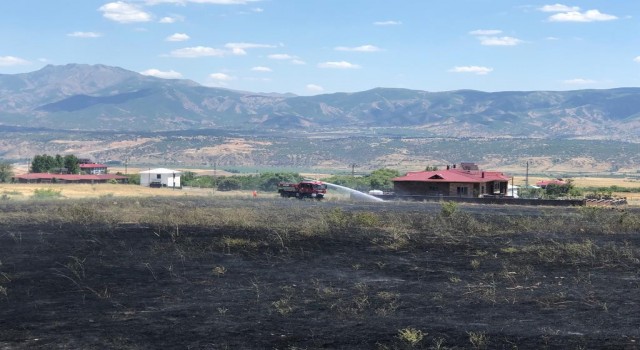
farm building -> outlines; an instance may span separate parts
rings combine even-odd
[[[17,175],[12,178],[14,182],[25,183],[87,183],[91,184],[100,183],[105,183],[114,181],[118,183],[128,183],[128,177],[124,176],[110,174],[88,175],[58,174],[42,173],[27,173],[29,174]]]
[[[509,178],[500,172],[480,170],[477,165],[470,163],[462,163],[459,167],[455,165],[450,166],[445,170],[410,172],[403,176],[392,179],[394,186],[394,192],[399,195],[439,196],[448,197],[458,197],[473,198],[489,196],[509,196],[508,189]]]
[[[101,174],[106,174],[107,172],[107,165],[94,163],[80,163],[79,167],[81,171],[82,172],[86,174],[96,175]]]
[[[140,185],[148,187],[181,187],[180,179],[181,171],[171,169],[161,168],[152,169],[145,171],[140,171]]]

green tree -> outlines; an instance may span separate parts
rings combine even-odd
[[[66,168],[69,173],[74,174],[79,174],[80,172],[79,162],[78,158],[74,155],[65,155],[62,161],[62,167]]]
[[[56,154],[54,158],[54,164],[55,164],[54,168],[60,168],[64,167],[64,159],[60,154]]]
[[[427,167],[426,165],[425,171],[436,171],[439,169],[437,168],[439,167],[435,166],[428,165]]]
[[[227,178],[223,178],[218,181],[217,189],[220,191],[228,191],[237,190],[241,188],[241,184],[239,180],[235,178],[231,177],[225,177]]]
[[[31,172],[36,173],[45,173],[56,167],[57,167],[56,160],[55,158],[49,155],[44,154],[42,155],[36,155],[33,160],[31,164]]]
[[[267,172],[260,174],[258,188],[263,191],[276,191],[278,182],[298,182],[302,180],[302,178],[299,174],[295,173],[275,173]]]
[[[370,189],[387,190],[393,189],[393,183],[391,180],[396,177],[401,176],[397,170],[383,168],[373,171],[368,177],[370,185]]]
[[[548,184],[545,188],[545,193],[547,197],[555,199],[561,197],[578,197],[582,196],[582,190],[576,189],[571,179],[568,179],[565,184],[552,184],[554,183]]]
[[[9,182],[13,176],[13,165],[7,162],[0,162],[0,182]]]
[[[129,174],[125,176],[129,177],[128,178],[128,183],[130,184],[134,184],[139,185],[140,183],[140,174]]]
[[[194,181],[196,178],[196,173],[191,171],[184,171],[181,176],[181,182],[185,185],[190,186],[190,182]]]
[[[346,187],[360,191],[367,191],[371,189],[371,185],[369,179],[366,177],[356,177],[349,175],[335,175],[325,179],[323,181]]]

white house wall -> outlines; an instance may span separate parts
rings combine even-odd
[[[146,174],[140,174],[140,185],[148,187],[151,182],[160,181],[163,186],[170,187],[174,187],[174,179],[173,174],[160,174],[160,179],[157,178],[158,174],[156,173],[150,173]],[[180,175],[176,173],[175,178],[175,187],[180,187],[181,185],[180,179]]]

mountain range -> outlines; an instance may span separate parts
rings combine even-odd
[[[377,88],[363,92],[325,94],[313,96],[246,92],[202,86],[190,80],[154,78],[120,68],[100,65],[69,64],[60,66],[49,65],[35,72],[0,76],[0,125],[7,127],[37,127],[41,128],[104,131],[160,131],[210,129],[282,131],[293,130],[309,133],[336,130],[381,128],[388,129],[407,128],[426,136],[465,137],[519,137],[611,139],[633,141],[640,133],[640,88],[622,88],[598,90],[486,92],[470,90],[435,92],[393,88]]]

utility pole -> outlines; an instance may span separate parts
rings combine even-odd
[[[527,161],[526,164],[526,168],[525,185],[525,190],[527,194],[527,198],[530,198],[529,180],[529,161]]]
[[[527,188],[528,190],[529,184],[529,161],[527,161],[526,164],[526,171],[525,184],[525,188]]]
[[[218,162],[214,161],[213,166],[213,170],[212,187],[212,191],[215,192],[217,180],[217,163]]]

